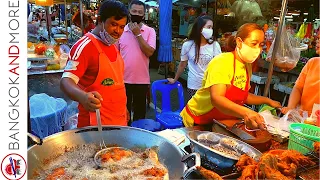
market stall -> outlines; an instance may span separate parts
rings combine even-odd
[[[108,126],[88,127],[66,131],[46,137],[53,131],[42,132],[40,139],[31,135],[34,145],[28,149],[28,179],[66,179],[70,178],[87,179],[146,179],[150,178],[169,179],[269,179],[319,179],[319,170],[320,128],[314,125],[304,123],[306,118],[295,112],[279,118],[275,109],[268,107],[258,113],[266,119],[266,130],[248,130],[242,120],[228,120],[214,121],[214,126],[196,126],[189,128],[168,129],[153,133],[145,130],[129,127]],[[60,56],[59,66],[63,66],[62,58],[66,58],[63,46],[67,38],[55,37],[61,43],[51,47],[43,44],[28,44],[30,52],[28,59],[36,69],[30,69],[29,73],[29,94],[39,94],[44,91],[51,96],[67,98],[60,94],[58,83],[60,79],[62,70],[49,70],[57,64],[55,56]],[[293,80],[299,73],[298,67],[282,68],[273,68],[273,64],[277,65],[275,55],[277,51],[270,48],[277,49],[277,45],[271,45],[279,39],[275,35],[274,27],[278,27],[277,36],[288,37],[284,28],[280,28],[285,20],[284,16],[287,5],[284,0],[279,26],[277,21],[267,27],[265,33],[270,44],[266,43],[264,54],[258,63],[261,68],[252,79],[253,83],[261,83],[263,88],[264,84],[278,83]],[[60,112],[65,110],[66,106],[69,102],[65,102],[58,98],[45,97],[47,101],[41,102],[44,98],[42,93],[41,98],[36,96],[32,97],[31,101],[43,104],[35,110],[42,112],[50,105],[57,105],[53,108],[56,112],[49,114],[56,118],[57,124],[51,125],[56,128],[62,127],[64,118]],[[185,39],[172,37],[173,58],[180,59],[179,49]],[[220,1],[221,7],[227,7],[223,10],[219,10],[222,16],[235,20],[239,14],[230,15],[232,4],[224,4]],[[49,117],[44,115],[40,117],[31,117],[37,120],[39,128]],[[222,32],[220,39],[222,43],[232,32]],[[319,110],[312,113],[320,124],[320,115]],[[298,49],[305,48],[306,41],[302,40],[297,46]],[[269,77],[267,73],[269,60],[274,71],[269,69]],[[307,48],[301,52],[312,51],[309,43]],[[305,30],[303,38],[307,37],[311,43],[311,40]],[[170,46],[167,42],[160,45]],[[292,77],[285,76],[291,72]],[[51,126],[46,129],[54,130]],[[295,67],[299,63],[295,60]],[[272,78],[274,74],[278,78]],[[282,88],[277,84],[278,89]]]

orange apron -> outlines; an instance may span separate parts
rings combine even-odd
[[[103,100],[101,103],[103,105],[100,109],[102,125],[118,125],[125,126],[127,125],[126,108],[126,101],[127,101],[124,82],[124,62],[116,47],[117,54],[117,58],[115,62],[111,62],[105,53],[101,48],[97,40],[92,34],[88,33],[86,34],[91,40],[99,52],[99,70],[96,78],[93,84],[89,86],[81,89],[87,92],[96,91],[102,96]],[[79,108],[78,127],[91,126],[97,126],[96,113],[94,112],[90,112],[86,111],[84,107],[80,103],[78,107]],[[90,117],[88,119],[88,112]]]
[[[236,67],[236,59],[235,52],[233,52],[234,56],[234,74],[231,81],[231,85],[227,90],[225,94],[225,97],[237,104],[243,106],[248,96],[249,84],[250,80],[249,79],[248,70],[246,70],[246,74],[247,76],[246,81],[246,85],[245,90],[243,90],[233,85]],[[193,114],[192,113],[187,104],[186,108],[186,112],[194,119],[194,123],[200,125],[208,124],[212,124],[213,123],[213,119],[220,120],[232,119],[236,119],[238,118],[228,115],[227,115],[221,112],[216,108],[215,107],[210,111],[202,115],[197,116]]]

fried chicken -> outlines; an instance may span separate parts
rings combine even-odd
[[[254,165],[249,165],[245,166],[245,167],[242,172],[242,174],[240,178],[237,179],[240,180],[254,180],[258,172],[257,166],[256,164]]]
[[[307,157],[303,155],[297,151],[293,150],[286,150],[278,157],[280,162],[283,163],[281,162],[285,163],[284,162],[288,164],[294,163],[295,165],[300,166],[298,165],[305,166],[309,165],[311,166],[315,165],[315,162],[314,162]]]
[[[244,170],[246,166],[251,165],[257,165],[257,161],[256,163],[255,160],[249,156],[245,154],[241,155],[237,163],[236,162],[236,167],[238,171],[240,171]]]
[[[320,142],[315,142],[314,145],[314,152],[315,152],[320,155]]]
[[[206,169],[200,166],[198,166],[197,169],[204,178],[210,180],[223,180],[218,174],[212,171]]]
[[[280,163],[277,163],[277,166],[280,172],[282,172],[283,175],[288,176],[294,178],[295,178],[297,169],[297,165],[293,163],[289,164],[285,163],[278,162]]]
[[[264,161],[264,163],[268,163],[266,162],[269,161],[269,167],[278,171],[289,178],[295,179],[294,178],[296,177],[296,173],[299,165],[303,166],[314,165],[315,163],[308,158],[297,151],[293,150],[271,150],[263,155],[260,161]]]
[[[261,158],[259,163],[258,164],[259,174],[258,172],[259,178],[260,180],[260,178],[265,179],[275,179],[288,180],[292,179],[283,175],[278,169],[278,160],[276,156],[272,154],[265,153]]]
[[[258,165],[259,167],[259,180],[260,178],[262,179],[266,179],[283,180],[291,180],[294,178],[291,178],[284,176],[281,172],[276,169],[272,168],[266,164],[262,163]]]
[[[236,165],[238,171],[242,171],[242,176],[238,180],[261,179],[275,179],[288,180],[295,179],[298,167],[301,166],[312,166],[316,164],[310,159],[297,151],[293,150],[282,150],[278,149],[276,150],[271,150],[263,154],[260,159],[259,163],[256,163],[252,158],[245,154],[241,156]],[[317,148],[320,148],[320,142]],[[315,146],[315,150],[318,150]],[[316,146],[317,144],[313,145]]]

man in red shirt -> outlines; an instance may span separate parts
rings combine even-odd
[[[61,89],[73,100],[79,102],[79,106],[78,127],[97,125],[95,110],[100,108],[101,116],[102,125],[127,125],[128,112],[126,108],[126,95],[124,81],[124,65],[123,60],[115,45],[122,34],[128,18],[128,11],[122,2],[113,0],[107,0],[102,3],[99,10],[98,25],[92,31],[88,33],[75,43],[71,49],[66,67],[60,83]]]

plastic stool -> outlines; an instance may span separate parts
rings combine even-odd
[[[134,121],[131,123],[131,127],[135,127],[138,128],[143,129],[154,132],[157,131],[159,131],[161,128],[161,124],[158,122],[152,119],[142,119]]]

